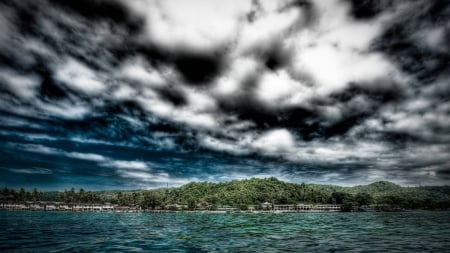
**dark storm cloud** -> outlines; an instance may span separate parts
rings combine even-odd
[[[359,19],[369,19],[374,18],[381,13],[392,6],[393,5],[391,1],[381,0],[350,0],[351,6],[351,15],[356,18]]]
[[[128,188],[161,186],[167,182],[176,185],[195,180],[223,181],[237,178],[275,176],[290,181],[350,184],[389,180],[404,184],[440,184],[449,182],[450,125],[449,76],[450,6],[447,1],[343,1],[339,0],[307,1],[233,1],[225,3],[206,0],[188,1],[166,0],[123,1],[119,0],[67,1],[49,1],[0,2],[0,96],[1,184],[21,186],[29,185],[56,188],[74,184],[89,188]]]
[[[98,19],[109,20],[115,23],[120,24],[124,24],[132,28],[138,26],[140,22],[139,19],[132,15],[127,11],[126,6],[118,1],[96,0],[91,1],[85,0],[81,0],[77,1],[73,0],[64,1],[56,0],[51,0],[50,3],[55,4],[62,7],[66,11],[76,13],[80,15],[89,19]]]
[[[185,80],[189,83],[210,83],[220,73],[221,67],[221,55],[219,54],[194,54],[189,53],[185,54],[180,54],[175,57],[174,64],[176,68],[181,74]]]

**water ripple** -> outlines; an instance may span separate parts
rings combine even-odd
[[[320,213],[286,214],[211,214],[191,213],[187,214],[109,213],[37,212],[9,212],[0,212],[0,252],[183,252],[449,252],[450,243],[447,237],[450,232],[450,212],[366,213]]]

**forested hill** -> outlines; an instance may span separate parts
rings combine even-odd
[[[123,205],[139,205],[143,207],[152,208],[175,204],[187,206],[191,209],[203,204],[211,208],[225,205],[244,208],[250,205],[259,205],[265,202],[277,204],[294,204],[303,203],[308,204],[333,203],[351,206],[383,205],[389,208],[424,209],[450,209],[450,186],[438,186],[404,187],[388,182],[383,181],[361,186],[346,187],[327,185],[287,183],[272,177],[264,179],[253,178],[244,180],[236,180],[222,183],[194,182],[175,188],[164,188],[148,190],[90,192],[82,189],[78,190],[72,189],[61,192],[49,192],[43,193],[35,189],[30,193],[22,189],[18,191],[5,188],[1,191],[0,197],[4,200],[15,201],[62,201],[70,203],[85,202],[89,203],[108,202]]]
[[[180,187],[167,190],[159,190],[163,192],[167,191],[168,200],[171,202],[179,202],[189,200],[203,200],[213,204],[238,205],[245,205],[269,202],[280,204],[315,203],[329,203],[363,205],[376,204],[383,204],[407,208],[428,208],[432,209],[439,208],[446,208],[450,207],[450,186],[428,187],[402,187],[393,183],[382,181],[362,186],[344,187],[329,185],[305,184],[286,183],[275,178],[261,179],[253,178],[251,179],[221,183],[211,183],[205,182],[199,183],[193,182]]]

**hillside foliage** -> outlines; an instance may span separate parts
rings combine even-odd
[[[263,179],[254,178],[220,183],[202,182],[194,182],[175,188],[162,188],[150,190],[108,191],[95,192],[71,189],[63,192],[41,192],[35,189],[30,192],[5,188],[1,190],[0,198],[3,202],[8,201],[16,202],[25,201],[57,201],[69,203],[111,203],[121,205],[133,205],[149,209],[160,208],[176,204],[191,210],[200,207],[211,209],[223,206],[230,206],[244,209],[250,206],[258,206],[266,202],[277,204],[342,204],[344,208],[350,208],[356,206],[367,206],[374,205],[388,209],[396,208],[409,209],[450,209],[450,186],[442,186],[404,187],[388,182],[382,181],[366,185],[347,187],[328,185],[287,183],[272,177]]]

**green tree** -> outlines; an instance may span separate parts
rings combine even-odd
[[[343,204],[343,203],[347,196],[345,193],[341,192],[333,192],[331,196],[332,203],[339,204]]]
[[[32,199],[33,201],[37,201],[41,199],[40,198],[38,190],[35,188],[32,190],[31,196],[32,194]]]
[[[163,196],[160,194],[156,192],[152,191],[148,191],[143,194],[143,197],[140,206],[145,209],[150,209],[154,210],[155,208],[159,206],[163,203],[162,200]]]
[[[24,189],[22,188],[20,188],[18,195],[18,200],[21,201],[25,201],[26,195],[26,193]]]
[[[84,189],[82,188],[80,189],[79,190],[77,197],[76,196],[77,202],[86,203],[86,193]]]
[[[197,203],[194,198],[189,198],[187,202],[188,208],[190,210],[195,210],[196,206],[197,208]]]
[[[355,201],[358,206],[366,206],[372,204],[373,200],[373,198],[369,193],[363,192],[359,192],[361,193],[357,193],[355,197]]]

